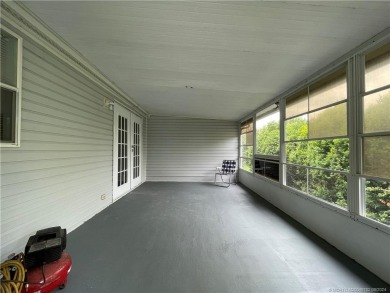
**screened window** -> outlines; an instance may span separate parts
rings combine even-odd
[[[256,154],[259,155],[278,157],[280,152],[280,116],[279,109],[270,113],[257,117],[256,122]]]
[[[12,33],[4,28],[2,28],[0,33],[1,43],[1,67],[0,84],[1,88],[0,103],[1,106],[0,111],[0,136],[1,146],[18,146],[20,141],[19,135],[20,121],[20,78],[21,70],[19,56],[20,56],[21,40]]]
[[[342,68],[325,77],[296,94],[286,99],[285,119],[284,123],[285,133],[284,137],[286,158],[286,185],[341,207],[347,208],[347,175],[349,171],[349,142],[347,134],[347,92],[346,69]]]
[[[250,118],[240,124],[240,168],[250,172],[254,171],[253,170],[253,118]]]
[[[279,181],[279,165],[280,143],[280,111],[276,108],[263,114],[258,114],[256,118],[256,141],[255,164],[255,173],[277,181]]]
[[[305,194],[324,206],[334,208],[341,213],[348,214],[356,220],[369,223],[382,231],[383,225],[390,225],[390,44],[387,38],[372,43],[370,48],[350,56],[346,62],[330,73],[316,79],[305,87],[290,95],[282,97],[280,115],[273,109],[268,108],[256,114],[255,135],[252,137],[252,119],[241,123],[241,165],[251,172],[253,163],[253,173],[272,179],[290,188]]]
[[[362,129],[361,140],[362,174],[361,179],[365,206],[363,210],[363,215],[385,224],[390,224],[390,121],[390,43],[380,48],[371,52],[365,56],[365,83],[364,92],[361,97],[362,107]]]

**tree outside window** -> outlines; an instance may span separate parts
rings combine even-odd
[[[240,168],[249,172],[253,172],[253,118],[250,118],[240,124]]]
[[[349,171],[349,142],[347,134],[347,91],[346,72],[343,68],[333,73],[286,100],[285,138],[286,168],[286,185],[340,207],[347,208],[347,175]]]
[[[362,172],[361,181],[364,206],[362,215],[390,226],[390,117],[390,43],[371,52],[365,56],[365,75],[364,92],[361,97],[363,119],[361,127],[362,131],[360,138],[362,154]]]

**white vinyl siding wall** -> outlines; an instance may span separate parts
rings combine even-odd
[[[147,131],[148,143],[147,181],[213,181],[215,168],[222,164],[222,160],[227,159],[237,160],[238,154],[238,130],[237,123],[233,121],[227,121],[204,119],[177,118],[153,116],[148,119]]]
[[[22,79],[23,78],[22,99],[21,144],[20,148],[1,148],[1,257],[3,261],[9,253],[22,251],[30,235],[34,234],[36,230],[58,225],[71,231],[103,209],[112,202],[112,167],[113,161],[112,152],[113,112],[103,106],[103,98],[111,96],[101,88],[28,39],[24,38]],[[100,200],[103,193],[107,199]]]

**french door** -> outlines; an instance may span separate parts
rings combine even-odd
[[[117,200],[141,183],[141,160],[142,149],[141,145],[142,139],[142,119],[123,108],[117,104],[115,104],[114,111],[114,140],[113,183],[113,201]]]
[[[131,118],[131,134],[132,132],[131,141],[131,185],[132,189],[139,185],[141,182],[141,153],[142,147],[141,149],[142,135],[142,119],[132,113]]]

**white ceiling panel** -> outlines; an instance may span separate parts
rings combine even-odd
[[[25,1],[25,5],[99,69],[150,114],[236,120],[268,101],[376,34],[390,26],[390,2],[359,1],[291,2],[241,1],[237,2],[153,1]]]

